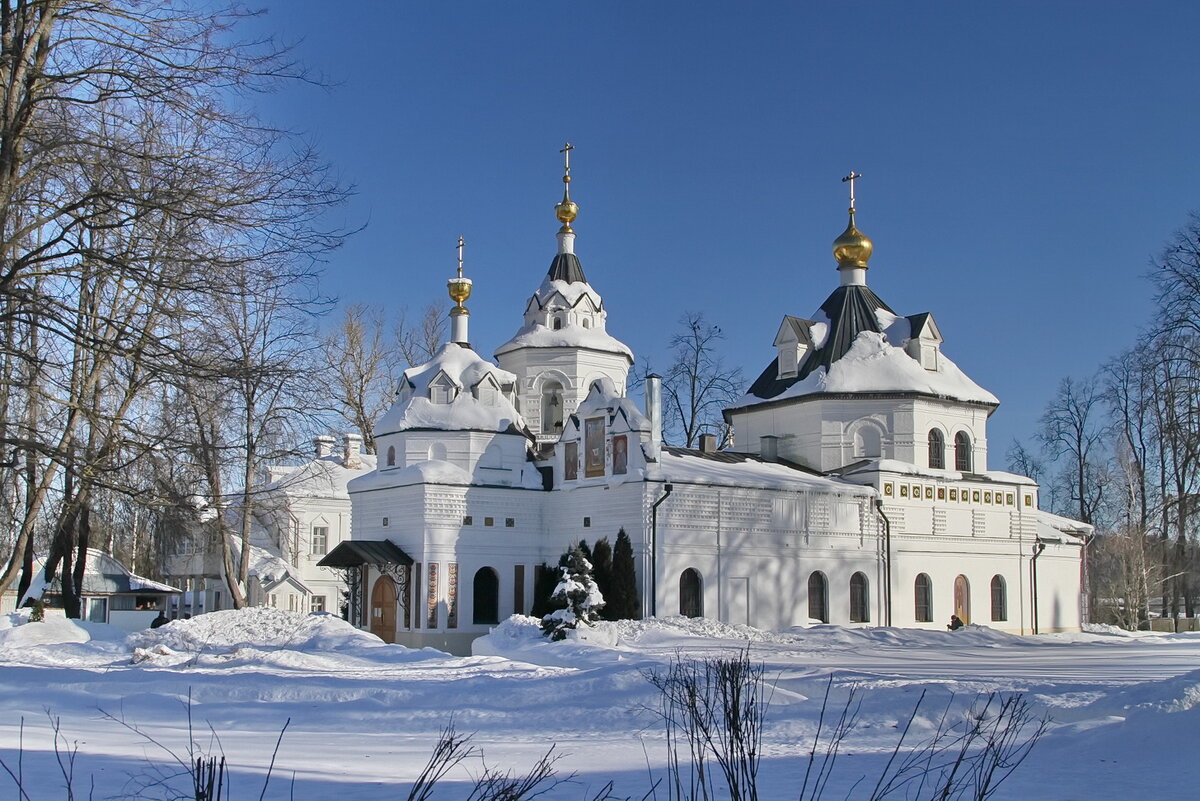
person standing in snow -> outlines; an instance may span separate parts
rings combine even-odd
[[[156,629],[164,625],[170,621],[160,609],[158,616],[152,621],[150,628]]]
[[[963,621],[956,615],[952,614],[949,625],[947,623],[947,629],[953,631],[957,630],[963,627],[964,625]]]

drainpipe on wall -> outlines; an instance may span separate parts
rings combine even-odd
[[[1045,549],[1045,544],[1039,540],[1035,544],[1031,564],[1032,616],[1032,631],[1035,635],[1039,633],[1038,596],[1037,567],[1037,559]]]
[[[656,500],[652,506],[651,551],[651,617],[657,617],[657,521],[658,507],[673,493],[673,484],[667,482],[663,487],[663,494]]]
[[[885,569],[884,580],[885,625],[891,628],[892,624],[892,581],[891,560],[892,556],[890,532],[890,522],[883,509],[883,500],[876,498],[875,503],[876,510],[884,522]]]

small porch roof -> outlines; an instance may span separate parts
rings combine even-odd
[[[357,540],[343,541],[316,564],[323,567],[345,568],[359,566],[364,564],[379,565],[388,564],[411,565],[415,562],[409,555],[389,540]]]

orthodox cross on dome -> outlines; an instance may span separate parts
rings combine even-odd
[[[571,222],[575,220],[578,213],[578,205],[571,201],[569,194],[569,186],[571,181],[570,170],[570,153],[575,147],[568,141],[560,151],[564,156],[564,174],[562,180],[564,184],[564,191],[563,200],[555,207],[557,219],[563,223],[560,233],[572,234]]]
[[[463,278],[463,265],[464,261],[463,257],[463,253],[465,242],[464,238],[460,235],[457,244],[457,274],[459,278]]]
[[[852,170],[849,174],[841,179],[842,183],[849,182],[849,209],[852,214],[855,209],[855,180],[864,177],[860,174],[856,173]]]
[[[565,146],[558,152],[564,154],[564,175],[570,176],[570,151],[574,149],[574,147],[571,143],[567,142],[563,145]]]

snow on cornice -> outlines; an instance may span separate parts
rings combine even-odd
[[[475,481],[467,471],[449,462],[441,460],[426,460],[413,463],[399,470],[388,470],[375,472],[353,479],[348,487],[354,493],[394,487],[433,484],[458,486],[483,485],[481,481]],[[542,489],[542,480],[540,474],[532,465],[523,465],[521,487],[528,489]]]
[[[943,353],[939,355],[937,370],[927,370],[900,347],[890,344],[883,334],[870,331],[861,331],[848,351],[828,368],[819,368],[778,395],[767,399],[748,394],[730,408],[736,409],[812,395],[825,394],[913,393],[961,401],[981,403],[996,406],[1000,402],[995,396],[972,381]]]
[[[839,472],[844,476],[860,475],[866,473],[884,473],[942,480],[947,481],[981,480],[1012,484],[1035,486],[1038,484],[1033,479],[1013,473],[1002,471],[983,471],[976,473],[967,473],[951,470],[941,470],[893,459],[872,459],[854,465]]]
[[[584,328],[578,325],[569,323],[560,329],[554,330],[538,323],[532,323],[524,326],[507,342],[496,350],[496,356],[523,348],[550,348],[555,347],[580,348],[621,354],[633,361],[632,351],[624,344],[599,328]]]

